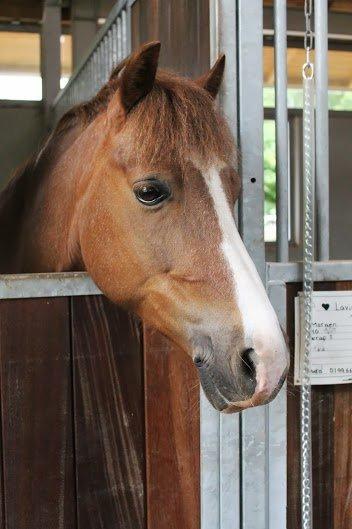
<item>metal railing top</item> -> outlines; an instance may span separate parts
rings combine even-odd
[[[66,85],[57,95],[53,103],[53,107],[55,108],[74,83],[89,60],[92,55],[109,31],[116,20],[116,19],[124,9],[130,9],[135,0],[117,0],[117,1],[111,10],[105,22],[99,30],[93,40],[79,64],[75,69]]]

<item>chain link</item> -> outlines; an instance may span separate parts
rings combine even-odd
[[[305,12],[306,28],[304,42],[306,53],[306,62],[303,66],[304,103],[303,110],[303,134],[304,142],[303,149],[304,171],[304,221],[303,280],[304,322],[304,344],[300,410],[301,420],[301,503],[302,529],[312,529],[313,525],[312,512],[312,457],[311,434],[311,364],[310,360],[311,352],[312,320],[312,299],[314,286],[313,277],[314,249],[314,215],[315,145],[315,91],[314,66],[311,60],[310,53],[313,47],[314,39],[312,28],[313,0],[305,0]]]
[[[306,52],[306,62],[303,67],[303,76],[306,78],[312,78],[314,74],[313,64],[311,60],[311,52],[314,47],[314,32],[312,28],[313,6],[313,0],[305,0],[304,7],[305,23],[304,44],[304,48]]]

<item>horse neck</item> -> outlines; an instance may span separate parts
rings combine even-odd
[[[71,223],[74,212],[74,190],[75,183],[63,169],[67,163],[65,159],[67,149],[77,137],[77,130],[72,130],[62,138],[55,138],[47,143],[38,160],[32,159],[23,169],[19,171],[0,195],[0,273],[19,273],[61,271],[72,269],[76,267],[81,268],[77,262],[79,258],[73,248],[76,242],[72,236]]]

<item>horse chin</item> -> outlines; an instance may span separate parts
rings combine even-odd
[[[249,408],[264,405],[270,403],[278,394],[286,378],[286,371],[282,376],[275,390],[269,395],[268,395],[263,392],[258,392],[251,396],[245,397],[234,394],[231,395],[231,400],[225,396],[223,394],[219,388],[209,376],[205,376],[201,371],[200,376],[201,385],[206,397],[212,406],[218,411],[227,414],[237,413]]]
[[[210,403],[217,411],[227,413],[234,413],[241,410],[240,408],[236,409],[234,408],[232,403],[225,397],[209,376],[206,376],[202,373],[200,373],[200,380],[202,388],[207,399]]]

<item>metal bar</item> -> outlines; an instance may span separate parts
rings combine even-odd
[[[329,260],[329,120],[328,97],[328,8],[326,0],[315,0],[315,7],[316,55],[315,53],[316,71],[316,192],[317,214],[317,256],[318,260]]]
[[[230,415],[220,414],[220,429],[219,433],[220,443],[220,489],[219,493],[220,499],[220,529],[240,529],[241,525],[241,505],[240,464],[240,426],[239,415]]]
[[[101,27],[84,57],[72,75],[69,81],[63,90],[59,92],[54,102],[54,106],[56,106],[58,102],[70,88],[90,57],[94,52],[101,42],[114,22],[126,5],[128,0],[118,0],[110,12],[108,17],[106,21],[102,27]]]
[[[341,35],[352,36],[352,14],[346,13],[329,12],[329,30],[332,35]],[[287,15],[288,31],[297,31],[301,32],[304,31],[305,27],[304,23],[306,19],[302,15],[302,9],[292,9],[288,9]],[[264,7],[264,29],[273,29],[273,7]]]
[[[239,66],[238,76],[239,82],[239,143],[241,154],[242,194],[240,209],[240,227],[245,244],[263,280],[264,277],[265,259],[264,236],[263,168],[263,67],[262,44],[262,2],[258,0],[247,1],[239,0],[238,18],[239,38],[238,62]]]
[[[288,150],[288,122],[287,99],[287,38],[286,33],[287,29],[286,0],[275,0],[274,4],[275,26],[275,96],[276,118],[276,171],[277,207],[276,211],[277,217],[276,221],[277,233],[277,260],[281,262],[285,262],[289,260],[289,234],[288,230],[289,194],[289,186],[288,177],[289,173]]]
[[[42,84],[43,98],[47,120],[49,120],[51,107],[60,88],[60,77],[61,73],[60,52],[61,18],[61,10],[59,6],[54,6],[45,4],[43,10],[43,19],[41,31],[41,66]]]
[[[269,404],[268,409],[268,478],[269,496],[268,525],[269,529],[283,529],[286,527],[287,507],[287,385],[285,384],[273,402]],[[269,298],[278,316],[279,321],[283,329],[286,329],[286,284],[282,282],[271,282],[267,285]]]
[[[313,278],[315,282],[324,281],[352,281],[352,260],[347,260],[345,261],[325,261],[315,262],[313,265]],[[303,278],[303,262],[281,263],[275,263],[269,262],[266,267],[267,275],[267,282],[276,281],[281,281],[285,283],[289,283],[302,282]]]
[[[220,414],[213,409],[201,390],[201,529],[240,529],[240,444],[239,415],[227,415]],[[230,0],[218,0],[210,2],[210,61],[212,66],[220,52],[226,52],[226,72],[219,100],[221,108],[226,115],[233,133],[237,136],[236,67],[236,16],[237,10],[236,1]]]
[[[239,140],[241,155],[242,183],[243,189],[240,207],[240,225],[244,242],[262,278],[265,273],[264,222],[263,179],[263,37],[263,0],[238,0],[238,19],[239,45],[238,54],[239,104]],[[268,529],[268,496],[267,447],[268,410],[267,406],[244,411],[241,415],[242,480],[241,487],[242,496],[241,519],[243,529]]]
[[[209,403],[201,389],[200,400],[200,428],[201,472],[201,529],[222,529],[220,523],[220,415]]]
[[[129,2],[126,8],[126,43],[127,47],[126,48],[126,56],[132,53],[132,16],[131,5]]]
[[[0,275],[0,299],[19,299],[28,298],[51,297],[88,295],[97,295],[102,293],[85,272],[73,272],[71,273],[50,273],[30,274]]]
[[[227,119],[232,135],[237,139],[237,19],[237,0],[218,0],[212,3],[214,7],[211,22],[211,38],[212,42],[211,55],[211,66],[221,53],[226,53],[226,67],[219,99],[221,109]],[[230,416],[221,414],[219,435],[220,443],[220,488],[219,492],[220,510],[220,529],[240,529],[240,514],[241,510],[240,501],[240,467],[240,418],[238,414]],[[235,212],[237,216],[237,207]]]

